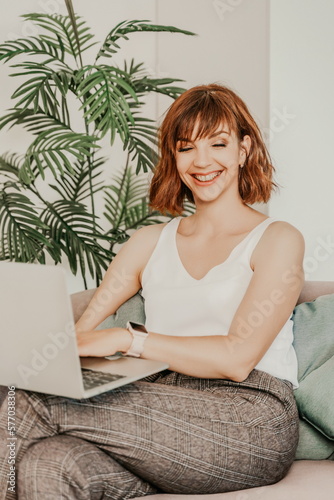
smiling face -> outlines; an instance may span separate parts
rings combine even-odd
[[[219,198],[245,204],[253,204],[257,202],[267,202],[276,185],[272,180],[274,169],[259,128],[242,99],[229,88],[215,84],[196,86],[184,92],[173,102],[166,114],[159,130],[159,157],[150,186],[150,206],[162,213],[168,212],[174,215],[181,215],[184,211],[184,201],[188,200],[197,204]],[[244,165],[247,159],[246,166],[242,170],[238,165]]]
[[[195,127],[191,138],[180,137],[177,142],[175,155],[176,165],[179,175],[184,184],[190,189],[193,195],[195,203],[214,201],[225,193],[232,192],[240,198],[238,187],[239,173],[240,165],[244,165],[250,146],[250,140],[249,136],[244,136],[241,142],[235,132],[227,126],[221,125],[214,132],[204,136],[198,136],[198,127]]]

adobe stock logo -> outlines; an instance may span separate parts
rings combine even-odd
[[[226,19],[226,15],[228,15],[234,12],[236,8],[242,4],[244,0],[213,0],[212,5],[217,15],[222,22]]]
[[[39,349],[33,348],[30,352],[30,360],[28,364],[18,364],[17,371],[22,381],[27,384],[30,378],[38,375],[47,368],[48,364],[58,356],[67,346],[71,338],[76,338],[76,332],[75,327],[71,321],[65,327],[63,331],[57,332],[49,332],[46,336],[46,342]],[[84,313],[85,321],[96,323],[101,322],[111,313],[108,313],[108,306],[115,295],[120,293],[129,282],[133,282],[134,276],[126,273],[125,268],[120,271],[122,272],[114,271],[108,280],[108,283],[100,290],[98,289],[91,305]]]
[[[21,29],[21,33],[17,33],[11,32],[7,33],[7,40],[16,40],[21,37],[27,37],[38,36],[40,28],[30,20],[25,20],[22,24]],[[40,0],[36,3],[38,4],[39,12],[48,15],[60,14],[60,11],[64,9],[64,4],[65,4],[63,0]]]
[[[29,365],[21,364],[17,365],[17,371],[20,376],[22,381],[27,384],[30,377],[38,375],[41,372],[48,366],[48,363],[57,357],[60,351],[64,350],[67,346],[71,337],[75,338],[76,335],[74,326],[72,322],[71,322],[65,326],[64,331],[54,333],[50,331],[47,335],[49,342],[45,343],[38,351],[35,347],[31,351],[31,359]]]
[[[321,263],[325,262],[333,256],[334,252],[334,240],[333,235],[329,234],[325,237],[319,236],[316,239],[317,244],[313,251],[312,255],[305,256],[304,261],[305,279],[310,280],[311,274],[317,271]]]
[[[262,134],[264,138],[267,143],[271,143],[273,140],[276,134],[283,132],[297,116],[289,111],[285,105],[282,109],[274,108],[271,114],[270,119],[270,124],[269,128],[262,129]]]

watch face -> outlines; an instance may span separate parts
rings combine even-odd
[[[130,325],[134,330],[142,332],[147,333],[147,331],[144,325],[143,324],[130,321],[129,322]]]

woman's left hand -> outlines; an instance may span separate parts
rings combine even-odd
[[[131,333],[126,329],[117,327],[103,330],[96,330],[85,332],[77,332],[77,340],[79,356],[84,357],[102,357],[112,355],[118,352],[126,352],[130,347],[132,340]]]

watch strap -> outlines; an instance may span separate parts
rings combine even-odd
[[[129,323],[128,321],[127,326],[128,331],[132,334],[133,339],[131,344],[129,348],[125,353],[126,356],[139,357],[140,357],[144,350],[144,343],[148,335],[148,332],[144,332],[137,330],[132,327],[130,321]]]

